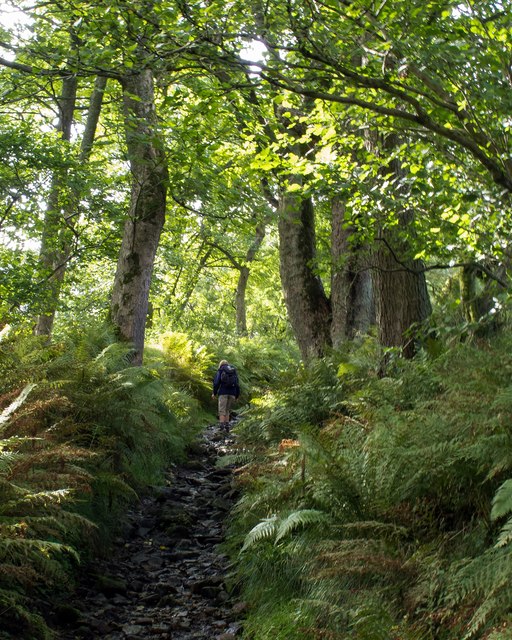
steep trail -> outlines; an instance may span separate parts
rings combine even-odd
[[[166,486],[157,488],[152,496],[144,498],[130,513],[126,533],[118,539],[111,558],[97,561],[84,576],[72,601],[58,607],[54,616],[54,626],[58,640],[147,640],[154,639],[189,640],[230,640],[239,635],[242,626],[239,622],[244,605],[233,601],[226,589],[225,581],[229,568],[228,558],[219,551],[218,545],[223,541],[227,518],[235,497],[231,468],[216,468],[217,458],[226,453],[234,439],[213,425],[208,427],[186,462],[173,468],[168,475]]]

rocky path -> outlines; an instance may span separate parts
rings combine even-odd
[[[221,433],[216,426],[209,426],[186,463],[178,466],[169,472],[166,486],[158,488],[151,497],[147,497],[129,514],[129,527],[123,538],[119,538],[112,557],[95,564],[81,582],[75,601],[62,605],[57,613],[57,637],[61,640],[93,639],[128,640],[169,639],[174,640],[231,640],[240,634],[242,603],[233,602],[225,587],[225,577],[229,569],[227,557],[217,548],[223,540],[226,519],[235,497],[230,469],[216,468],[216,460],[233,444],[230,435]]]

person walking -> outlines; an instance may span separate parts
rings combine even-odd
[[[219,420],[221,429],[228,430],[229,417],[231,409],[234,403],[238,398],[240,394],[240,390],[237,372],[235,367],[229,364],[227,360],[221,360],[217,371],[213,381],[213,389],[212,398],[218,397],[218,404]]]

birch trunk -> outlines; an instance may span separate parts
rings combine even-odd
[[[45,214],[39,261],[42,271],[46,278],[45,295],[43,303],[46,311],[38,316],[34,330],[35,335],[51,335],[62,282],[64,276],[65,266],[62,258],[65,251],[66,240],[64,208],[66,186],[68,171],[64,168],[54,172]],[[76,100],[77,82],[76,75],[63,78],[61,95],[58,101],[59,117],[56,129],[61,133],[61,139],[68,143],[71,138],[71,130]]]

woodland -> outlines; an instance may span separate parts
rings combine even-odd
[[[52,639],[41,601],[64,599],[72,592],[81,566],[108,551],[128,508],[159,483],[169,464],[181,461],[202,429],[216,419],[210,384],[221,358],[237,366],[242,390],[234,451],[223,463],[236,465],[240,497],[232,512],[225,547],[234,568],[228,580],[247,604],[242,637],[248,640],[510,640],[512,633],[512,331],[510,322],[512,261],[512,3],[502,0],[149,0],[3,0],[0,13],[0,638]]]

